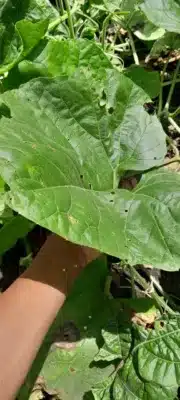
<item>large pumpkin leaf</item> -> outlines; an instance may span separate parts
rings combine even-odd
[[[113,399],[116,400],[158,400],[156,399],[163,400],[174,400],[177,392],[177,388],[169,388],[163,387],[154,383],[150,383],[140,379],[138,374],[133,363],[133,359],[130,357],[125,363],[125,364],[118,372],[115,379],[113,386]]]
[[[119,256],[134,263],[139,262],[153,263],[163,268],[175,270],[179,268],[179,247],[178,243],[179,221],[176,207],[170,214],[169,208],[177,199],[177,188],[179,184],[179,175],[172,175],[167,172],[147,175],[137,188],[132,192],[117,189],[120,174],[127,169],[145,169],[162,162],[165,152],[165,135],[155,115],[151,116],[146,112],[141,104],[146,97],[143,91],[122,75],[111,72],[105,88],[107,107],[101,107],[98,99],[84,78],[37,79],[16,91],[8,92],[3,95],[3,99],[11,111],[11,118],[1,118],[0,146],[1,150],[0,168],[3,178],[11,188],[9,202],[12,208],[30,219],[75,242],[94,247],[111,254]]]
[[[163,322],[164,326],[150,331],[146,341],[138,345],[134,350],[138,355],[138,370],[142,378],[150,382],[154,382],[165,387],[179,386],[180,382],[180,350],[179,352],[180,344],[180,316],[176,316],[178,317]]]
[[[179,0],[144,0],[144,2],[141,6],[141,8],[146,15],[149,20],[157,26],[159,26],[167,30],[167,31],[180,33],[180,7]]]

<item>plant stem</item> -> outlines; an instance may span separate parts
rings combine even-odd
[[[137,52],[136,51],[134,40],[132,35],[130,31],[128,31],[128,35],[129,37],[130,43],[132,50],[134,61],[136,65],[140,65],[140,64]]]
[[[168,59],[167,59],[162,71],[160,78],[161,78],[160,81],[161,85],[160,86],[159,101],[158,107],[158,111],[157,114],[159,118],[160,116],[162,111],[163,103],[163,85],[165,72],[169,61],[169,56]]]
[[[132,294],[132,298],[136,298],[135,283],[134,275],[134,271],[132,267],[130,265],[130,270],[131,280],[131,284]]]
[[[72,17],[71,12],[70,6],[69,4],[69,0],[64,0],[65,5],[68,16],[68,21],[69,25],[70,35],[72,39],[75,39],[75,35],[74,30]]]
[[[104,19],[103,23],[102,32],[102,44],[103,50],[105,49],[106,33],[107,27],[112,16],[112,14],[110,14]]]
[[[163,86],[167,86],[172,84],[172,80],[168,81],[165,81],[163,84]],[[176,83],[179,83],[180,81],[180,79],[176,79]]]
[[[55,0],[56,4],[56,6],[61,15],[65,14],[64,13],[64,9],[63,0]]]
[[[168,312],[171,314],[175,314],[175,313],[165,302],[154,290],[151,294],[151,297],[155,300],[157,304],[161,311],[162,307]],[[143,288],[146,291],[148,291],[149,287],[149,284],[147,282],[138,272],[132,265],[131,268],[133,270],[134,278]]]
[[[167,110],[168,112],[170,104],[174,90],[176,82],[177,77],[179,72],[180,64],[180,60],[178,60],[177,64],[173,77],[171,86],[169,92],[167,100],[165,106],[165,110]]]
[[[177,131],[180,135],[180,128],[171,116],[170,118],[169,116],[168,120],[171,124]]]
[[[172,149],[175,154],[176,157],[179,156],[179,151],[177,147],[175,145],[172,138],[170,138],[167,134],[166,136],[166,140],[168,144]]]
[[[180,105],[173,113],[169,113],[169,117],[170,117],[174,118],[180,114]]]
[[[166,166],[175,162],[180,162],[180,156],[176,156],[171,159],[165,162],[163,162],[165,163],[159,166],[158,167],[158,168],[162,168],[162,167]]]

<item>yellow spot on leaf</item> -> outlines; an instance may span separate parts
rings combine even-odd
[[[71,215],[70,216],[69,214],[68,219],[72,224],[76,224],[79,222]]]

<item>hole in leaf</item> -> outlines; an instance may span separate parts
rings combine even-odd
[[[81,173],[80,178],[83,179],[83,175]]]
[[[111,191],[111,194],[114,195],[115,193],[115,191]]]
[[[115,201],[112,199],[110,199],[109,202],[112,203]]]
[[[164,321],[160,321],[160,326],[163,328],[165,324],[164,325]]]
[[[77,371],[72,367],[69,368],[70,372],[72,372],[73,373]]]
[[[89,187],[91,190],[92,186],[89,182]]]
[[[128,211],[128,209],[125,209],[126,214]]]
[[[114,110],[113,106],[112,108],[111,106],[108,110],[109,114],[113,114]]]
[[[12,118],[10,109],[6,104],[2,102],[1,104],[0,102],[0,120],[3,116],[7,118]]]
[[[156,158],[158,157],[154,157],[154,160],[158,159]]]

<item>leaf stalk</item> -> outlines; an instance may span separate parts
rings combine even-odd
[[[175,313],[167,304],[164,300],[164,299],[159,296],[154,290],[150,295],[155,301],[157,305],[161,312],[162,312],[162,308],[166,310],[165,311],[171,314],[175,314]],[[138,283],[142,286],[145,291],[148,291],[149,289],[149,285],[145,279],[139,274],[135,267],[131,266],[131,271],[133,271],[134,278],[137,282]]]
[[[68,17],[68,21],[70,33],[71,38],[74,39],[75,39],[75,36],[73,23],[71,11],[70,5],[69,4],[69,0],[64,0],[65,5]]]

